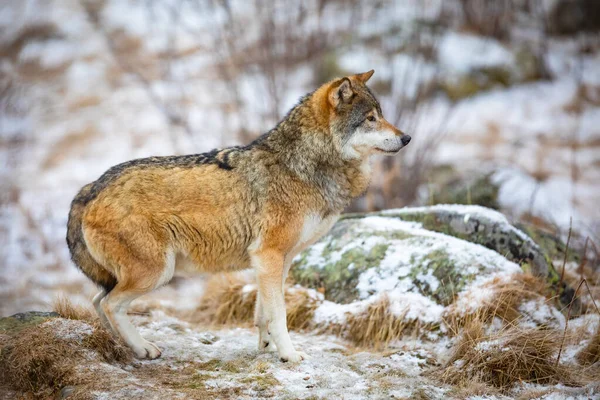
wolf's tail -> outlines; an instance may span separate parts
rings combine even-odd
[[[82,188],[72,202],[68,219],[66,240],[70,251],[72,261],[85,275],[95,283],[103,288],[107,293],[111,291],[117,283],[117,279],[91,256],[84,239],[82,229],[82,216],[86,205],[87,205],[92,184],[88,184]]]

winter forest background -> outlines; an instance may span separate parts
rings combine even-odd
[[[54,285],[84,285],[82,276],[72,273],[64,240],[69,203],[80,187],[96,179],[110,166],[130,159],[154,155],[189,154],[251,141],[276,123],[301,96],[333,77],[375,69],[371,85],[380,100],[387,119],[414,137],[412,147],[396,158],[377,159],[373,183],[366,196],[351,206],[352,211],[441,203],[481,204],[502,210],[514,219],[539,225],[566,235],[570,218],[579,234],[600,244],[600,39],[598,35],[600,6],[594,1],[525,0],[327,1],[214,1],[178,0],[112,1],[4,1],[0,11],[0,262],[3,269],[0,278],[0,315],[31,307],[19,294],[36,287],[40,301],[50,301]]]
[[[450,203],[483,206],[499,210],[523,230],[534,229],[565,241],[572,226],[571,247],[583,254],[592,275],[598,272],[600,233],[600,2],[595,0],[248,0],[21,0],[0,0],[0,317],[30,310],[48,310],[58,293],[67,293],[74,303],[88,303],[96,288],[71,264],[64,237],[70,202],[81,186],[98,178],[108,167],[130,159],[156,155],[189,154],[248,142],[273,127],[302,96],[332,78],[375,69],[369,84],[380,100],[385,117],[414,139],[397,157],[376,159],[372,184],[368,192],[347,210],[353,212]],[[178,293],[183,300],[191,298],[187,289]]]

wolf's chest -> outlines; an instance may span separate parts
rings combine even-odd
[[[339,214],[333,215],[323,218],[318,213],[310,213],[305,216],[298,239],[294,247],[293,253],[296,254],[300,252],[317,241],[328,232],[339,218]]]

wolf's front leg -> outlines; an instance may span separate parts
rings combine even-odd
[[[258,350],[261,351],[275,351],[276,349],[274,342],[271,337],[269,330],[268,323],[264,311],[263,303],[261,299],[260,291],[257,292],[255,315],[255,325],[258,329],[259,333]]]
[[[268,327],[268,331],[271,339],[277,347],[281,361],[286,361],[297,362],[309,358],[306,354],[295,350],[287,329],[286,318],[286,313],[283,288],[284,262],[284,256],[277,251],[269,250],[263,250],[252,255],[253,264],[256,269],[258,281],[258,294],[262,308],[264,322],[264,326]]]

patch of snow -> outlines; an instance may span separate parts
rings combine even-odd
[[[82,321],[75,321],[56,318],[43,323],[39,326],[47,326],[51,327],[57,337],[68,340],[73,340],[79,342],[93,333],[93,327]]]
[[[482,37],[474,35],[454,32],[449,32],[443,36],[439,44],[438,51],[438,57],[441,64],[450,70],[456,72],[467,73],[473,69],[485,67],[510,66],[515,63],[513,54],[500,43],[495,40],[488,37]]]
[[[444,204],[437,204],[432,206],[422,207],[408,207],[384,210],[380,213],[384,215],[390,214],[396,215],[419,213],[434,211],[433,212],[437,211],[467,215],[472,215],[489,220],[496,223],[505,224],[510,224],[506,217],[501,213],[495,210],[489,208],[476,205]]]
[[[565,322],[565,316],[555,307],[549,304],[544,298],[541,297],[536,299],[530,300],[519,305],[519,311],[524,318],[519,321],[519,325],[532,327],[545,326],[558,329],[564,328]]]

